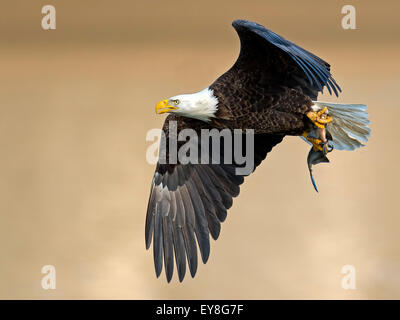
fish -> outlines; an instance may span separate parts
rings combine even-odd
[[[312,184],[314,188],[317,193],[319,192],[312,172],[312,166],[321,163],[328,163],[330,162],[326,155],[327,153],[332,151],[333,147],[330,144],[329,147],[325,150],[327,151],[314,150],[314,147],[311,147],[307,157],[307,163],[311,180]]]

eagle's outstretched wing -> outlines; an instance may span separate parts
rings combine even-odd
[[[337,97],[339,92],[342,92],[340,88],[332,77],[329,64],[320,58],[262,26],[256,23],[244,20],[235,20],[232,24],[240,37],[241,45],[240,55],[232,69],[242,69],[242,72],[252,72],[252,69],[265,70],[265,77],[270,79],[275,84],[279,84],[280,80],[283,86],[296,88],[300,87],[305,94],[311,97],[311,99],[316,99],[318,92],[322,92],[323,87],[327,87],[330,94],[333,91]]]
[[[221,140],[220,164],[158,164],[153,178],[146,219],[145,234],[146,249],[149,248],[153,239],[154,262],[157,277],[160,275],[164,261],[166,275],[168,283],[172,278],[175,259],[179,280],[182,281],[186,272],[186,258],[192,278],[196,273],[198,261],[197,252],[197,243],[200,250],[202,260],[205,264],[209,258],[210,247],[209,234],[216,240],[220,234],[220,223],[224,221],[227,215],[227,211],[232,205],[232,198],[239,194],[239,187],[244,181],[243,176],[236,175],[236,164],[224,164],[226,155],[224,150],[230,150],[234,153],[234,144],[225,149],[225,139]],[[270,150],[284,139],[282,135],[259,134],[254,136],[254,168],[259,165]],[[245,137],[241,141],[245,143]]]

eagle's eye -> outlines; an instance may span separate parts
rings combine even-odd
[[[174,101],[173,99],[173,103],[176,105],[177,105],[181,102],[180,101],[179,99],[175,99]]]

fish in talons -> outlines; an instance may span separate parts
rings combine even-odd
[[[309,171],[312,184],[316,192],[319,192],[312,172],[312,166],[321,163],[328,163],[330,162],[326,155],[333,150],[334,147],[331,143],[332,137],[325,127],[321,128],[316,128],[307,134],[307,139],[308,141],[312,140],[313,145],[310,150],[307,157],[307,163]],[[319,141],[318,145],[315,141]]]

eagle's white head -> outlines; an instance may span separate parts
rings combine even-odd
[[[217,111],[218,107],[218,99],[214,95],[212,89],[207,88],[197,93],[179,95],[160,101],[156,106],[156,113],[160,114],[165,113],[172,113],[186,117],[192,118],[208,122],[214,117]]]

